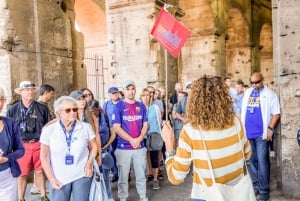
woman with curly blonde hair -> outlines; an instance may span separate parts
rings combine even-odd
[[[228,89],[221,78],[216,76],[212,77],[204,76],[198,80],[193,83],[187,105],[187,121],[190,122],[193,127],[198,128],[200,127],[205,130],[214,129],[223,129],[231,126],[234,124],[233,101],[229,93]]]
[[[183,182],[190,170],[193,162],[193,185],[191,197],[194,201],[201,201],[205,200],[202,191],[204,187],[202,181],[204,181],[206,186],[211,186],[213,181],[209,166],[209,160],[210,160],[216,183],[232,185],[238,183],[244,174],[244,158],[249,159],[251,151],[248,141],[244,133],[243,127],[238,119],[233,112],[233,101],[230,96],[228,87],[226,86],[221,77],[206,75],[193,82],[189,97],[187,101],[186,121],[180,134],[179,143],[175,154],[174,145],[174,132],[168,121],[163,126],[162,134],[166,147],[166,166],[168,177],[171,183],[177,185]],[[243,146],[243,152],[242,149],[241,142]],[[208,154],[210,159],[206,155]]]

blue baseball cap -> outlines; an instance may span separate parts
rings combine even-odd
[[[108,93],[112,93],[110,94],[114,93],[119,92],[118,88],[116,87],[111,87],[108,89]]]

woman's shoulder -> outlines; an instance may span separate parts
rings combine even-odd
[[[47,123],[44,127],[45,128],[46,128],[50,126],[54,126],[55,123],[59,121],[58,120],[60,119],[56,118],[52,120]]]
[[[6,127],[10,129],[14,128],[16,123],[14,119],[13,118],[1,116],[0,118],[3,122]]]
[[[83,129],[87,129],[91,128],[92,130],[92,125],[89,123],[77,120],[76,121],[76,127],[79,128]]]
[[[0,116],[0,120],[2,120],[9,123],[13,123],[14,121],[14,119],[10,117]]]

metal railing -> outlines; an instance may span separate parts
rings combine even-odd
[[[93,52],[89,52],[85,54],[84,63],[86,67],[87,71],[87,87],[93,92],[95,99],[99,101],[101,105],[104,101],[104,77],[103,60],[103,56]]]

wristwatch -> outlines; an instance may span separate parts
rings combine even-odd
[[[274,129],[269,126],[268,125],[268,129],[272,131],[272,135],[274,133]]]
[[[173,150],[167,150],[165,153],[166,158],[173,157],[175,154],[175,150],[171,149]]]

